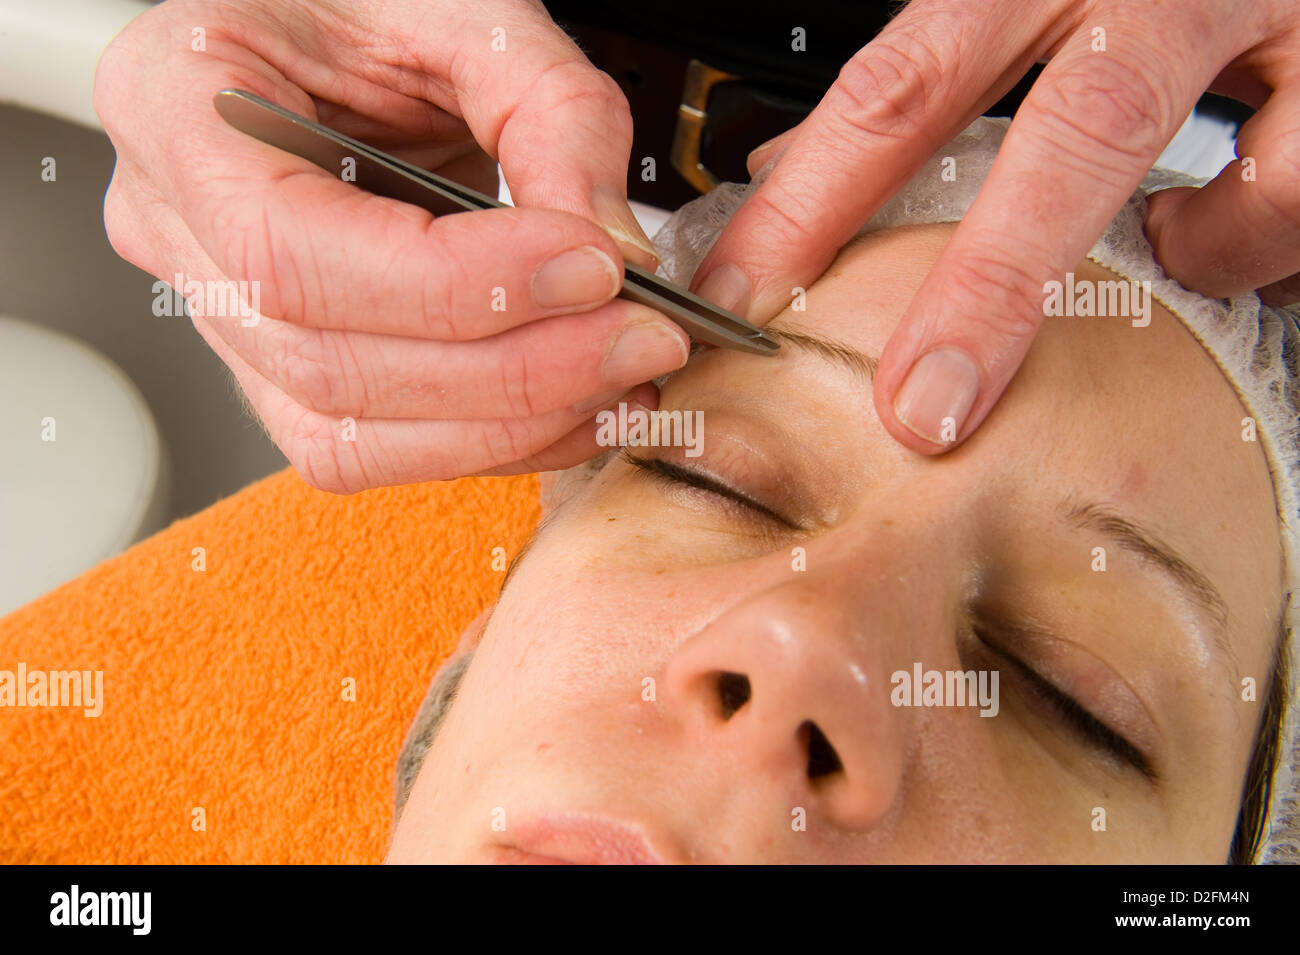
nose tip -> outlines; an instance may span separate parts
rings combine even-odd
[[[816,809],[842,828],[869,829],[875,825],[895,800],[902,771],[901,745],[889,702],[889,684],[882,667],[873,665],[853,638],[853,632],[823,607],[811,609],[805,600],[777,609],[770,602],[730,611],[679,647],[666,670],[666,701],[685,730],[689,745],[711,753],[761,785],[756,790],[796,799],[811,813]]]

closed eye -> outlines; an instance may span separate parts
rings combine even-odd
[[[1056,712],[1072,731],[1092,747],[1102,750],[1129,766],[1136,769],[1151,781],[1158,781],[1159,776],[1144,753],[1126,739],[1096,717],[1076,700],[1064,692],[1016,657],[991,644],[981,636],[981,642],[997,656],[1009,663],[1028,691]]]
[[[711,476],[669,461],[656,458],[643,458],[632,455],[625,447],[622,452],[622,458],[635,468],[659,480],[676,485],[685,485],[714,494],[741,505],[758,515],[792,530],[804,530],[801,526],[789,520],[756,498]]]
[[[990,643],[981,636],[980,642],[996,656],[1008,662],[1028,692],[1040,702],[1051,708],[1068,727],[1089,746],[1103,751],[1136,770],[1153,782],[1158,781],[1159,776],[1143,752],[1095,716],[1078,702],[1017,658]],[[805,529],[750,495],[711,476],[663,459],[636,457],[623,447],[621,457],[637,470],[663,482],[677,486],[683,485],[699,489],[740,505],[757,515],[791,530]]]

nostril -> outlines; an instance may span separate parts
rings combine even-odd
[[[834,748],[816,724],[809,721],[803,724],[807,737],[808,756],[807,773],[809,779],[814,780],[822,776],[829,775],[842,770],[842,764]]]
[[[746,675],[730,672],[722,672],[717,675],[717,688],[723,719],[728,719],[750,699],[752,694],[751,683]]]

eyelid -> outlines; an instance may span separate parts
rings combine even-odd
[[[805,529],[760,500],[718,478],[699,470],[660,458],[643,458],[632,454],[625,447],[621,456],[633,467],[653,477],[679,486],[684,485],[721,497],[749,510],[752,514],[770,523],[775,523],[793,531]]]
[[[998,638],[996,642],[1071,699],[1088,699],[1091,712],[1106,713],[1105,726],[1122,727],[1122,736],[1144,755],[1163,751],[1166,738],[1156,715],[1133,685],[1088,644],[1059,636],[1057,630],[1018,604],[1022,598],[1008,597],[1006,601],[985,605],[975,619]]]
[[[1029,689],[1058,714],[1059,718],[1088,743],[1140,773],[1151,782],[1158,782],[1160,777],[1146,753],[1056,684],[1017,657],[986,638],[983,630],[976,629],[975,635],[985,649],[1011,664],[1019,677],[1030,685]],[[765,520],[793,530],[805,530],[756,498],[707,473],[659,458],[640,458],[623,448],[620,455],[634,468],[654,478],[677,485],[686,485],[726,499],[743,507]]]
[[[1011,664],[1015,672],[1029,684],[1031,692],[1037,693],[1044,702],[1058,713],[1062,720],[1091,744],[1102,749],[1153,782],[1157,782],[1160,777],[1146,753],[1092,712],[1080,702],[1019,658],[988,639],[984,631],[976,630],[976,637],[983,646],[995,655]]]

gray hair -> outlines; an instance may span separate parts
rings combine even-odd
[[[401,815],[412,787],[445,716],[451,707],[473,654],[465,653],[456,656],[440,667],[429,688],[412,725],[408,730],[398,757],[395,772],[395,805],[394,824]]]

